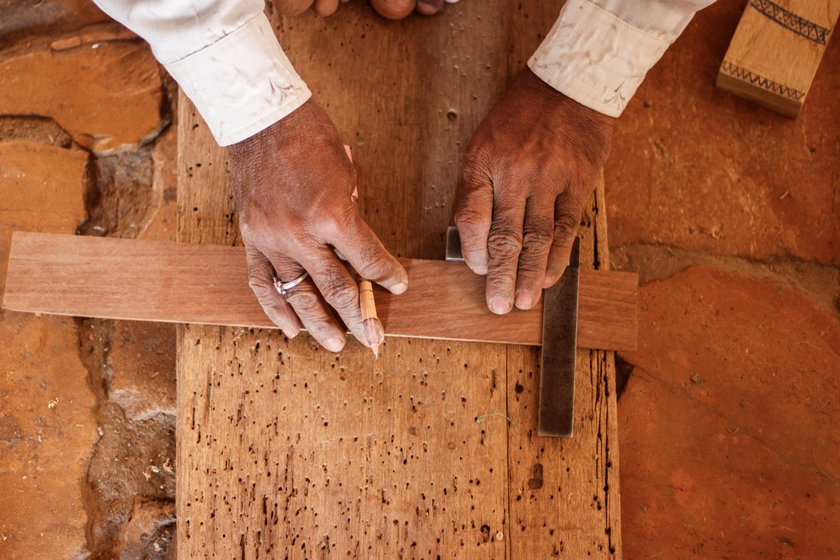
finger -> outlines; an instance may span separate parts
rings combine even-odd
[[[340,231],[335,231],[330,237],[335,240],[332,243],[335,248],[353,267],[361,277],[373,281],[397,295],[404,293],[408,286],[408,275],[404,268],[395,257],[390,254],[367,224],[359,215],[355,214],[350,221],[350,225],[345,227]]]
[[[469,169],[470,164],[465,162],[464,181],[459,190],[456,204],[455,221],[461,241],[461,250],[466,263],[474,273],[483,275],[487,274],[489,261],[488,238],[493,218],[493,205],[494,195],[492,182],[485,173],[475,172]]]
[[[573,243],[580,221],[584,202],[575,197],[567,195],[561,195],[555,203],[554,232],[544,283],[544,287],[549,287],[555,284],[560,278],[568,265]]]
[[[329,307],[320,294],[311,277],[308,277],[286,294],[285,299],[291,306],[308,332],[326,349],[333,352],[339,352],[344,346],[346,342],[344,330],[332,314]],[[278,275],[285,283],[302,276],[305,268],[285,257],[271,255],[271,261]]]
[[[274,6],[278,13],[283,16],[293,16],[300,15],[312,6],[314,0],[280,0],[274,2]]]
[[[539,300],[544,283],[549,254],[552,245],[554,222],[554,199],[539,199],[532,197],[527,201],[524,223],[522,249],[519,259],[516,283],[515,300],[516,307],[524,310],[531,309]]]
[[[423,15],[433,15],[437,13],[442,9],[445,0],[418,0],[416,8],[417,12]]]
[[[371,0],[372,7],[381,15],[386,18],[395,20],[402,19],[411,14],[415,7],[416,0]]]
[[[274,282],[275,271],[269,260],[261,253],[253,248],[246,251],[249,282],[251,288],[269,319],[279,327],[287,337],[294,338],[299,333],[301,326],[297,316],[289,305],[277,291]]]
[[[489,309],[495,314],[504,314],[510,311],[513,305],[516,280],[517,267],[522,246],[523,224],[525,205],[524,200],[506,199],[496,203],[493,214],[493,221],[489,231],[487,244],[489,257],[486,291],[486,298]]]
[[[329,249],[325,248],[316,252],[301,263],[310,274],[321,295],[326,301],[339,315],[344,323],[358,340],[367,345],[359,300],[358,286],[345,265]]]
[[[315,11],[319,16],[326,17],[331,15],[337,11],[339,3],[338,0],[315,0],[314,7],[313,5]]]

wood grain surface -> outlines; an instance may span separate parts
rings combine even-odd
[[[720,68],[717,79],[718,87],[762,104],[785,115],[795,117],[800,112],[840,14],[840,0],[749,0]]]
[[[278,331],[191,325],[179,327],[177,443],[178,556],[182,558],[462,558],[466,559],[621,558],[621,539],[614,365],[612,352],[579,350],[573,440],[536,437],[539,349],[525,346],[388,338],[380,361],[353,341],[339,356],[324,352],[303,335],[289,342]],[[352,145],[365,217],[390,250],[401,257],[441,260],[459,173],[459,159],[471,134],[514,73],[521,69],[558,14],[561,2],[482,0],[449,5],[441,16],[390,23],[374,16],[364,2],[344,3],[337,17],[274,20],[285,51],[336,123],[344,141]],[[232,245],[240,244],[223,155],[190,104],[182,98],[178,115],[180,144],[179,241]],[[582,216],[582,267],[609,269],[602,184]]]
[[[20,232],[13,234],[3,304],[6,310],[98,318],[270,328],[275,327],[262,311],[248,285],[244,250],[240,247],[198,245],[80,236]],[[532,345],[541,345],[542,304],[530,311],[515,311],[502,317],[491,314],[485,305],[483,279],[471,273],[464,264],[415,259],[402,259],[410,278],[410,291],[398,297],[376,288],[377,310],[388,335]],[[579,313],[579,347],[615,350],[635,350],[637,332],[637,275],[632,273],[581,270]]]

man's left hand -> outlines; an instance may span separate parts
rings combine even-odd
[[[599,173],[608,155],[614,119],[581,105],[557,91],[527,69],[518,75],[475,132],[464,158],[464,180],[458,194],[455,217],[467,265],[478,274],[487,275],[486,300],[491,311],[498,314],[508,313],[515,304],[518,309],[531,309],[539,300],[542,289],[556,283],[568,264],[571,248],[584,205],[593,189]]]

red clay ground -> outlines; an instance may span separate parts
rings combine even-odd
[[[715,75],[745,1],[722,1],[699,15],[648,78],[620,121],[606,171],[613,266],[639,271],[643,279],[640,350],[619,356],[626,385],[619,402],[624,557],[631,560],[655,558],[798,558],[817,560],[840,557],[835,531],[840,525],[840,440],[834,428],[840,420],[840,199],[840,41],[831,44],[801,117],[791,121],[714,89]],[[0,454],[0,558],[172,558],[174,536],[174,335],[171,327],[30,317],[0,313]],[[170,84],[161,77],[147,47],[111,23],[84,0],[45,0],[34,5],[0,1],[0,264],[5,262],[11,229],[82,233],[167,239],[174,237],[175,153]]]
[[[714,89],[715,76],[744,2],[721,2],[700,14],[650,75],[620,121],[606,175],[610,242],[615,265],[642,272],[641,336],[639,352],[622,355],[630,376],[619,404],[619,422],[624,554],[630,560],[653,558],[780,558],[825,559],[840,557],[836,529],[840,524],[840,440],[834,428],[840,420],[840,275],[840,97],[840,40],[830,45],[801,116],[793,121]]]

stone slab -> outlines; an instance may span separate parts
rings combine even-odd
[[[86,44],[63,50],[41,49],[0,60],[0,114],[45,116],[53,118],[81,146],[99,153],[106,153],[133,148],[158,134],[162,125],[160,112],[163,93],[158,66],[145,43],[138,41],[106,41]]]
[[[622,458],[622,516],[625,552],[629,558],[808,558],[812,560],[838,558],[840,543],[833,537],[840,522],[840,435],[835,428],[840,420],[840,320],[811,301],[806,295],[775,283],[699,267],[642,287],[639,324],[645,325],[637,352],[622,355],[634,368],[619,404]]]
[[[90,451],[98,437],[93,409],[95,398],[87,382],[87,372],[79,358],[77,333],[72,318],[45,318],[0,312],[0,428],[0,559],[84,557],[86,544],[83,487]],[[5,268],[11,229],[23,229],[72,233],[85,214],[83,203],[87,157],[85,152],[25,141],[0,142],[0,268]]]

